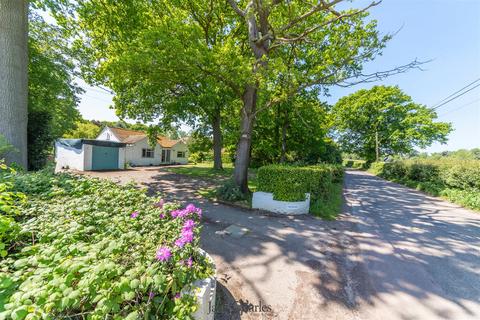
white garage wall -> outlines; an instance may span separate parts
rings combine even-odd
[[[55,145],[55,153],[56,171],[67,168],[81,171],[85,170],[84,167],[84,153],[83,148],[79,150],[74,148],[68,147],[56,142]]]
[[[93,147],[92,145],[84,144],[83,143],[84,161],[84,169],[85,171],[92,170],[92,157]]]
[[[125,168],[125,164],[126,148],[119,148],[119,163],[118,167],[119,169],[123,169]]]

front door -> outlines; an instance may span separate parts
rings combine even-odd
[[[170,163],[171,155],[171,150],[167,150],[163,149],[162,152],[162,157],[161,162],[164,163]]]

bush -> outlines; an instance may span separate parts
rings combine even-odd
[[[227,201],[238,201],[245,200],[245,196],[241,191],[240,189],[233,180],[228,180],[216,190],[217,197],[222,200]]]
[[[371,163],[370,171],[384,178],[396,181],[426,192],[436,196],[438,195],[443,196],[452,201],[473,209],[480,209],[480,161],[473,160],[469,161],[453,160],[445,159],[443,160],[410,160],[396,161],[389,163]]]
[[[303,167],[282,165],[269,165],[260,168],[257,173],[258,185],[258,191],[273,193],[274,199],[284,201],[301,201],[305,199],[305,193],[310,193],[313,199],[319,197],[327,192],[329,185],[336,181],[340,180],[343,175],[343,169],[337,165],[320,165]]]
[[[14,220],[20,216],[19,206],[24,203],[26,199],[24,194],[12,191],[13,187],[13,177],[16,173],[13,169],[9,168],[3,163],[0,160],[0,258],[7,256],[10,245],[16,240],[18,232],[20,231],[20,225]]]
[[[364,160],[359,160],[345,159],[347,160],[343,160],[342,165],[347,168],[362,169],[367,169],[368,167],[367,162]]]
[[[188,319],[195,308],[194,297],[179,292],[196,279],[204,278],[212,273],[211,268],[203,256],[198,254],[201,210],[191,205],[182,210],[178,204],[170,203],[163,204],[160,199],[148,197],[144,190],[139,190],[132,185],[121,187],[111,182],[64,174],[57,176],[45,171],[40,171],[34,174],[19,175],[13,185],[26,193],[30,200],[20,208],[24,218],[21,224],[20,238],[8,256],[0,262],[0,318],[27,319],[80,319],[84,317],[90,319]]]

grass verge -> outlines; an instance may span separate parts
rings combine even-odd
[[[338,215],[342,209],[343,200],[342,193],[343,187],[343,183],[334,183],[329,186],[327,191],[324,196],[311,202],[310,209],[310,214],[321,218],[327,220],[335,220]]]

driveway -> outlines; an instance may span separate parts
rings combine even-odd
[[[262,212],[245,210],[210,202],[196,196],[195,190],[214,185],[214,182],[202,181],[170,173],[163,168],[142,168],[133,170],[90,174],[124,183],[133,180],[148,187],[151,192],[163,192],[168,198],[199,204],[204,210],[204,226],[202,232],[202,247],[214,257],[217,267],[219,282],[217,293],[216,319],[426,319],[480,319],[480,253],[480,215],[375,177],[363,172],[347,172],[345,182],[345,196],[347,200],[342,214],[336,222],[327,222],[309,216],[293,217],[279,217]],[[239,238],[221,232],[232,224],[250,230]]]

